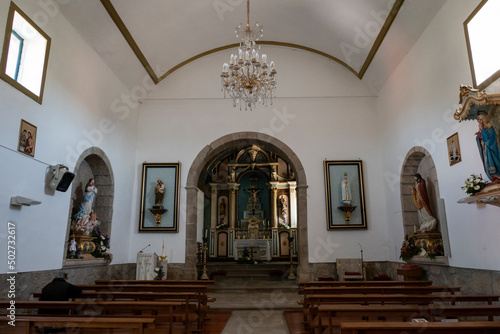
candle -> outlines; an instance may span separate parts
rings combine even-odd
[[[164,240],[163,238],[162,252],[162,258],[164,255]]]
[[[266,54],[262,54],[261,58],[264,65],[265,64],[267,63],[267,55]]]
[[[205,231],[205,238],[207,238],[208,233],[208,229],[206,230]]]
[[[414,225],[414,233],[417,233],[417,227],[418,226]]]

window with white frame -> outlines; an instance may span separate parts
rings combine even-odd
[[[500,34],[500,21],[498,17],[500,13],[500,0],[483,0],[476,8],[464,23],[465,32],[472,75],[474,87],[482,90],[500,77],[500,43],[498,43],[498,37]]]
[[[5,81],[40,103],[42,102],[44,84],[51,39],[26,15],[11,1],[1,62],[1,68],[0,77]]]

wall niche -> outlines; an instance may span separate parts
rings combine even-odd
[[[444,204],[444,200],[439,197],[439,186],[437,174],[434,162],[429,152],[424,147],[413,147],[408,153],[403,163],[400,181],[401,201],[404,235],[412,235],[416,240],[416,244],[423,250],[421,254],[413,257],[409,262],[426,263],[433,263],[448,264],[448,257],[450,254],[449,242],[445,211]],[[417,188],[415,174],[420,174],[423,181],[425,181],[426,189],[429,205],[432,215],[437,221],[436,228],[431,231],[420,232],[420,224],[419,211],[414,201],[412,187]],[[433,256],[433,252],[439,248],[439,255]]]
[[[109,259],[101,257],[94,257],[89,251],[96,247],[92,243],[90,228],[86,231],[79,229],[77,233],[77,223],[83,219],[80,217],[76,217],[80,210],[81,204],[85,201],[84,197],[85,189],[89,180],[94,178],[94,185],[97,190],[91,208],[93,212],[97,216],[91,216],[89,220],[93,220],[98,222],[97,227],[102,235],[110,236],[113,212],[114,190],[114,177],[110,162],[104,151],[96,147],[92,147],[82,152],[75,166],[75,178],[72,184],[71,193],[71,200],[69,209],[63,266],[65,267],[98,265],[110,263]],[[71,247],[72,243],[78,250],[75,255],[74,247]],[[96,224],[87,224],[88,227]],[[88,219],[84,218],[83,222]],[[95,227],[93,231],[97,231]]]

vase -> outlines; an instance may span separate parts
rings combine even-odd
[[[77,234],[73,236],[76,242],[76,246],[80,254],[80,257],[86,258],[87,259],[92,258],[94,257],[90,254],[96,249],[96,246],[94,242],[93,243],[94,237],[82,234]]]

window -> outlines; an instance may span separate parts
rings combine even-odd
[[[465,32],[474,87],[482,90],[500,77],[500,45],[497,40],[500,33],[500,21],[498,18],[500,11],[500,0],[483,0],[479,5],[464,23]]]
[[[0,78],[7,82],[25,94],[41,104],[42,102],[44,85],[51,39],[28,17],[12,2],[11,3],[8,18],[2,56],[0,64],[1,69]]]

